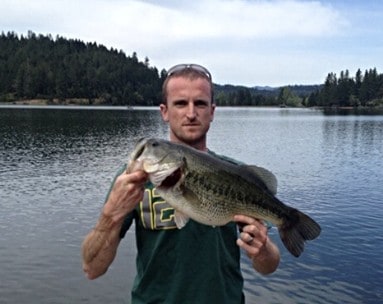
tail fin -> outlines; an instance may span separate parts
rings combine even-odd
[[[307,240],[312,240],[319,236],[321,231],[321,227],[312,219],[308,216],[294,208],[292,216],[293,220],[287,218],[283,225],[279,227],[279,232],[281,239],[283,243],[290,253],[296,257],[299,257],[304,250],[304,242]]]

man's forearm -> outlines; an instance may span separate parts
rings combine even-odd
[[[123,222],[115,222],[109,217],[101,214],[100,218],[93,230],[89,232],[82,244],[82,251],[83,269],[89,279],[94,279],[104,274],[115,258],[120,239],[120,230]]]
[[[86,237],[82,245],[82,252],[83,268],[89,279],[94,279],[105,273],[115,257],[120,240],[120,233],[122,225],[126,217],[136,206],[143,197],[145,183],[149,176],[143,171],[136,171],[131,173],[123,172],[115,179],[112,190],[110,192],[99,219],[95,227]]]
[[[264,275],[266,275],[274,272],[277,268],[279,264],[280,260],[280,255],[278,247],[277,247],[268,237],[264,248],[260,254],[256,256],[252,259],[253,268],[258,272]]]

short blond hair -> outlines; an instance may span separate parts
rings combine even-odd
[[[211,90],[211,102],[213,105],[214,101],[214,86],[212,82],[212,79],[205,74],[195,70],[191,68],[186,68],[179,71],[173,73],[167,76],[164,81],[162,87],[162,99],[161,103],[166,105],[167,103],[167,86],[170,79],[177,77],[183,77],[188,79],[193,80],[200,78],[206,79],[209,82]]]

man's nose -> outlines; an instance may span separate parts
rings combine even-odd
[[[191,120],[196,118],[196,109],[193,103],[189,103],[187,111],[187,118]]]

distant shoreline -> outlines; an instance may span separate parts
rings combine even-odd
[[[89,99],[83,98],[77,98],[61,100],[56,98],[54,99],[35,99],[21,100],[9,102],[0,102],[0,105],[7,105],[18,106],[16,105],[25,106],[92,106],[123,107],[132,108],[135,106],[123,105],[114,105],[102,103],[100,100],[93,100],[92,103],[89,103]],[[365,109],[379,109],[383,108],[383,106],[377,105],[379,106],[361,106],[355,107],[347,106],[343,106],[335,107],[337,106],[329,107],[320,107],[318,106],[312,107],[318,109],[338,109],[342,110]],[[241,107],[255,107],[286,108],[280,106],[238,106]],[[222,106],[222,105],[218,108],[233,107],[239,107],[237,106]],[[285,107],[288,108],[307,108],[305,107]],[[149,108],[154,106],[146,106]],[[145,106],[139,106],[142,107],[147,107]]]
[[[56,98],[54,99],[35,99],[21,100],[9,102],[1,102],[0,104],[7,105],[34,105],[39,106],[50,105],[58,105],[62,106],[67,105],[73,105],[71,106],[78,105],[84,106],[91,105],[102,105],[99,101],[95,101],[89,104],[89,100],[84,98],[60,100]]]

